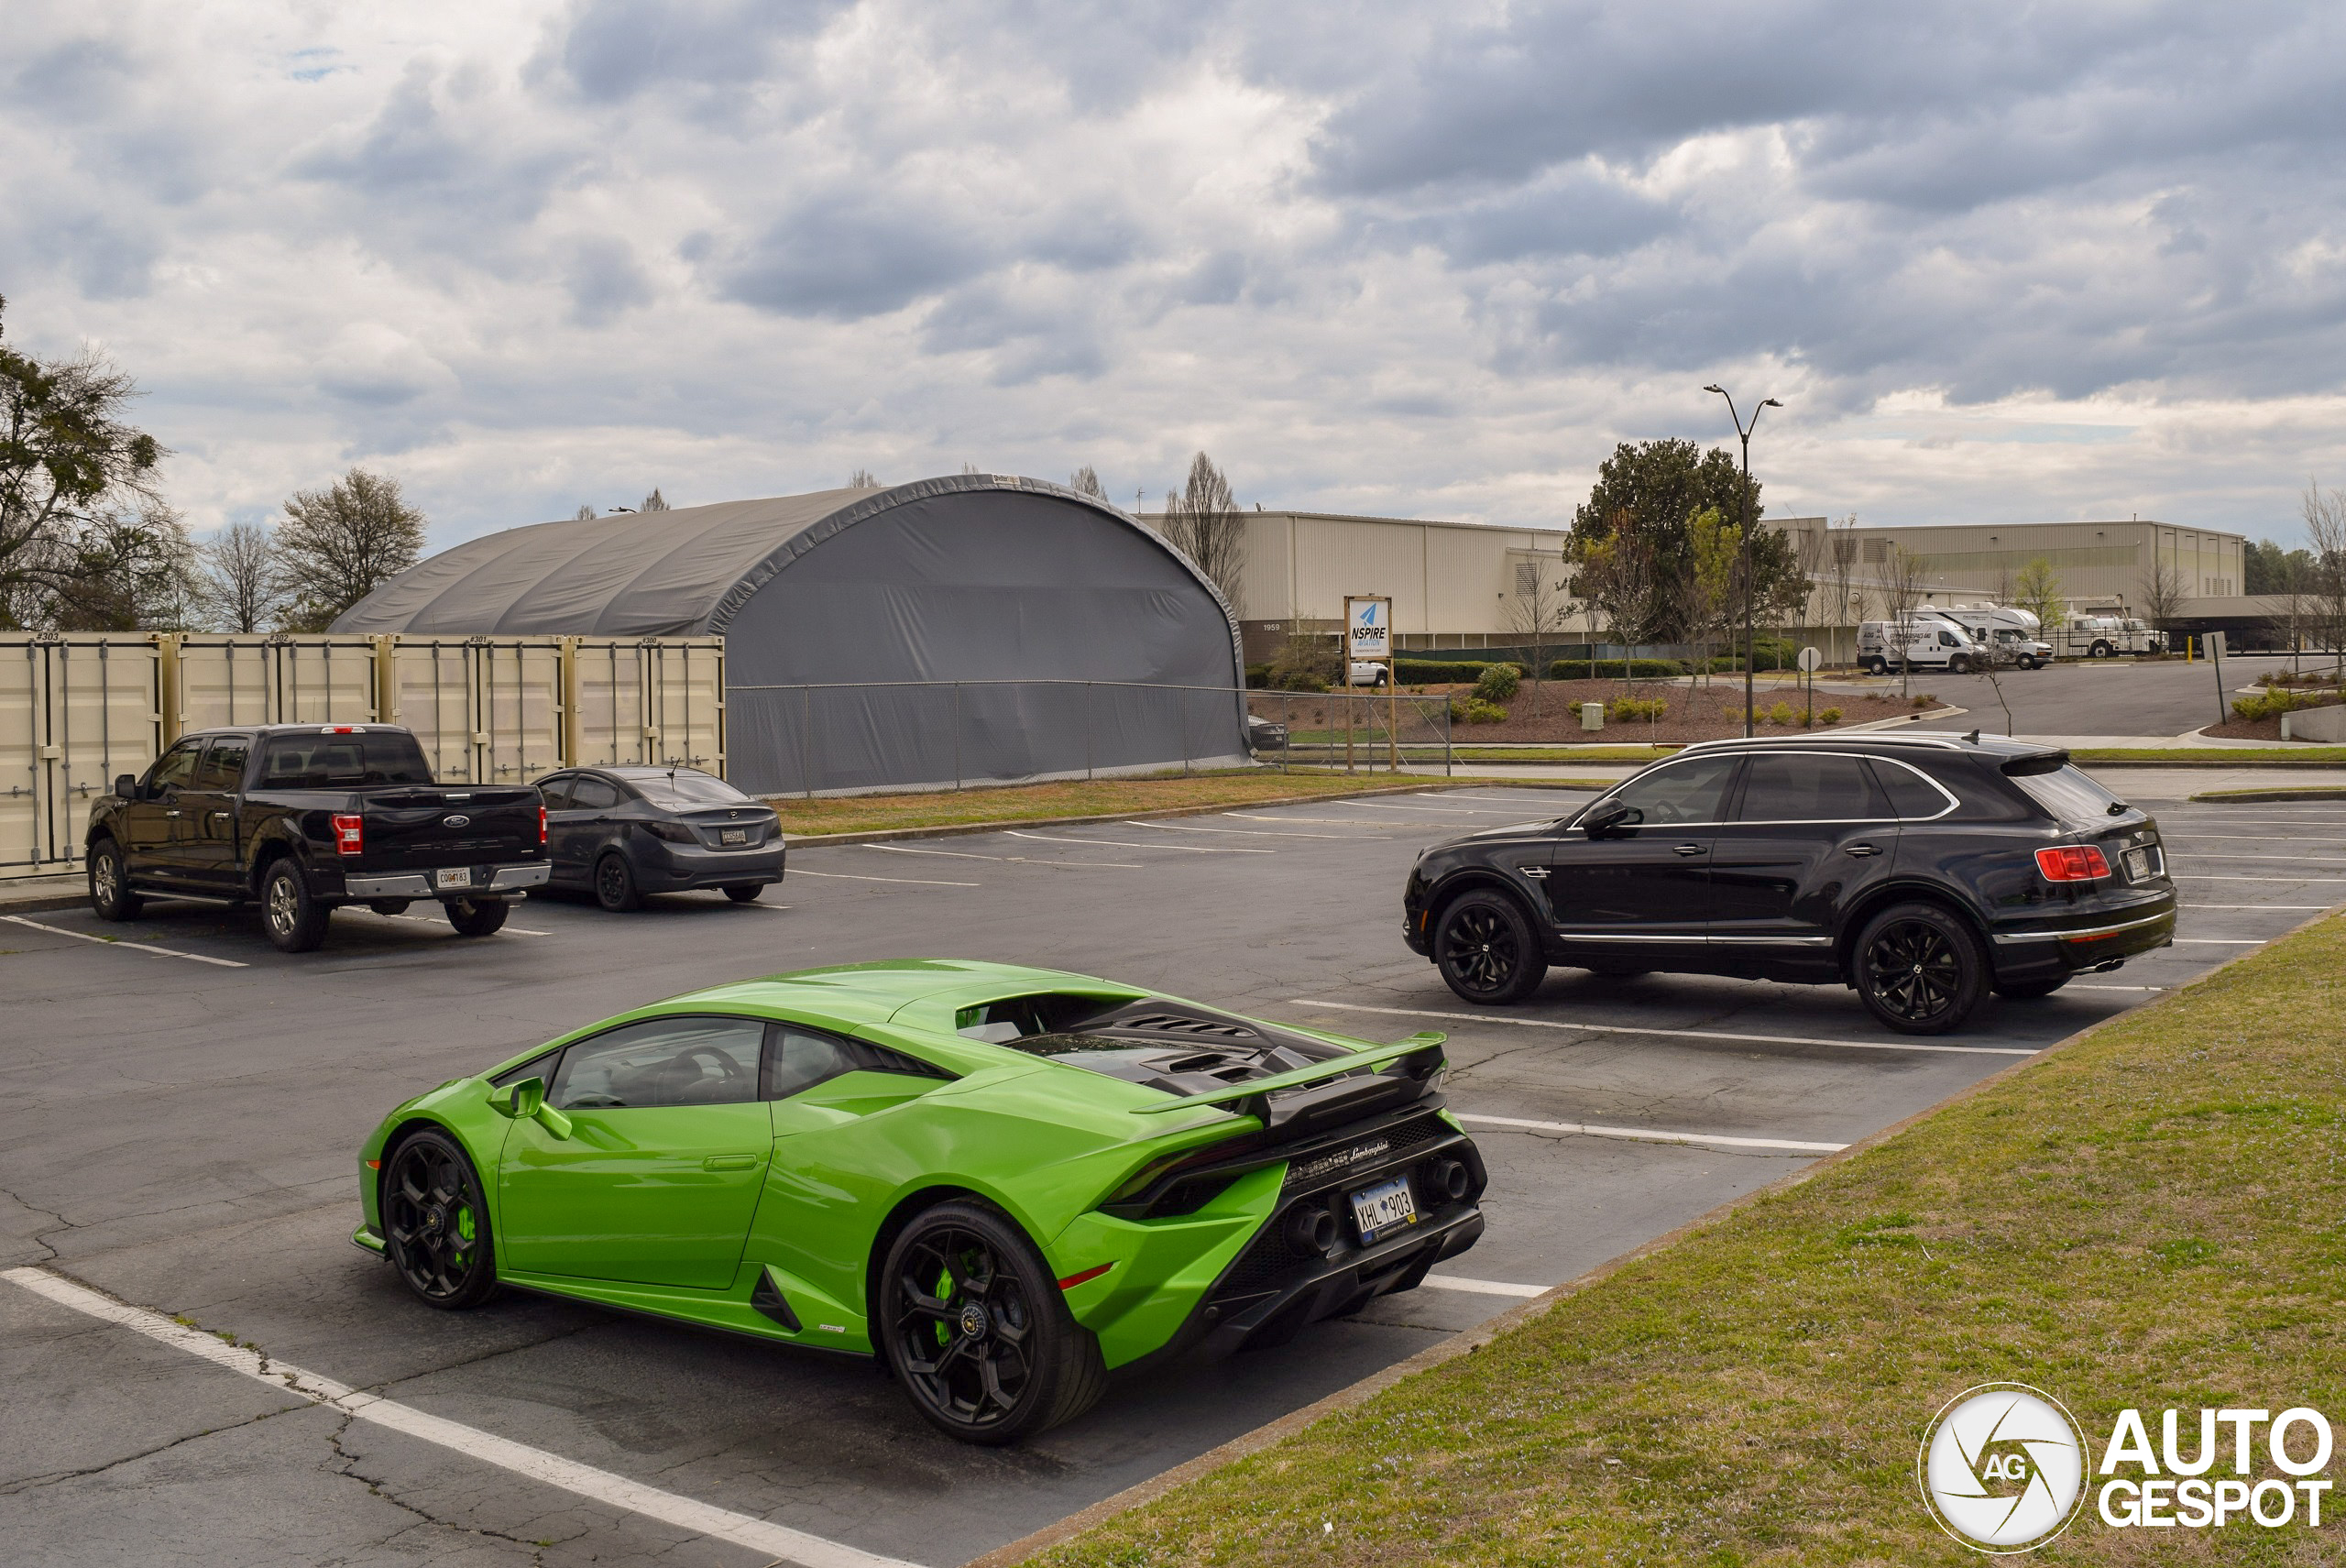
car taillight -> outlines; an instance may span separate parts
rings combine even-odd
[[[337,851],[345,856],[362,854],[364,846],[363,817],[358,815],[335,814],[331,817]]]
[[[2111,876],[2110,868],[2101,850],[2094,846],[2063,846],[2035,850],[2035,859],[2044,876],[2050,882],[2060,883],[2099,880]]]
[[[538,824],[540,843],[543,847],[548,841],[548,816],[546,808],[542,804],[538,810]]]

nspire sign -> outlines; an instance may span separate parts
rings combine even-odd
[[[1347,658],[1356,661],[1379,661],[1390,659],[1392,650],[1391,598],[1384,597],[1349,596],[1345,600]]]

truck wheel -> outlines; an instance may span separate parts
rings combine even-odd
[[[468,938],[483,937],[495,933],[505,924],[509,911],[509,905],[501,900],[455,899],[446,901],[445,907],[450,923],[459,936]]]
[[[118,846],[111,839],[104,839],[91,850],[88,862],[89,883],[93,911],[103,919],[118,922],[137,919],[143,908],[143,899],[129,889],[124,859]]]
[[[263,919],[271,942],[283,953],[312,952],[323,944],[328,929],[330,910],[314,900],[300,865],[289,857],[274,861],[264,877],[262,895]]]
[[[367,906],[372,912],[383,916],[395,917],[404,914],[413,901],[403,899],[378,899],[369,901]]]
[[[2111,657],[2113,651],[2110,642],[2098,641],[2090,646],[2089,658],[2100,659]]]
[[[593,885],[597,899],[602,907],[611,912],[625,912],[640,907],[641,898],[630,868],[623,853],[614,850],[604,854],[596,864]]]

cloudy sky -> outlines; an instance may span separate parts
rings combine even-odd
[[[1778,399],[1754,445],[1771,510],[1900,522],[2153,516],[2287,538],[2308,474],[2346,481],[2345,14],[2315,5],[1768,0],[1747,4],[1258,4],[653,3],[10,0],[0,90],[0,276],[10,340],[46,353],[99,345],[148,389],[143,419],[172,449],[169,490],[198,529],[250,517],[356,463],[397,474],[431,512],[437,543],[663,490],[678,504],[979,468],[1060,477],[1090,462],[1123,502],[1174,486],[1200,446],[1222,462],[1247,503],[1523,523],[1563,521],[1616,440],[1730,434],[1708,381]]]

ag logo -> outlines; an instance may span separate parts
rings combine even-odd
[[[2073,1519],[2083,1499],[2086,1462],[2081,1433],[2065,1408],[2044,1392],[2017,1383],[1993,1383],[1968,1389],[1942,1409],[1925,1431],[1917,1458],[1918,1482],[1935,1519],[1956,1540],[1983,1552],[2008,1553],[2030,1551],[2054,1539]]]

